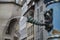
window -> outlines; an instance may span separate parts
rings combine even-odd
[[[39,22],[39,9],[37,9],[37,16]]]
[[[40,7],[40,12],[44,11],[43,10],[43,6]]]
[[[10,22],[8,27],[6,31],[6,34],[11,34],[12,31],[17,20],[18,19],[12,19]]]

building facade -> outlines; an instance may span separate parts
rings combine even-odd
[[[26,17],[21,17],[20,22],[20,40],[27,40],[27,34],[26,25],[27,21],[26,23],[27,19]]]
[[[19,31],[18,33],[19,24],[18,26],[19,22],[18,24],[20,18],[21,10],[21,6],[19,2],[20,0],[19,1],[13,0],[0,0],[0,40],[18,40],[19,36]]]
[[[44,23],[45,22],[44,17],[45,10],[46,8],[44,2],[44,0],[37,0],[35,3],[35,8],[34,19],[41,23]],[[34,26],[34,38],[35,36],[34,40],[47,40],[48,34],[49,33],[45,30],[45,26],[35,25]],[[45,38],[45,36],[46,36],[46,37]]]
[[[26,1],[23,0],[23,1],[22,14],[21,15],[27,18],[27,17],[31,17],[30,16],[34,18],[34,4],[33,0],[24,0]],[[26,19],[26,28],[25,26],[27,33],[26,31],[27,37],[26,36],[27,39],[25,40],[34,40],[34,24],[32,24],[28,22],[27,21]]]
[[[34,25],[30,23],[27,23],[27,40],[34,40]]]
[[[34,1],[30,0],[25,0],[24,4],[23,2],[22,12],[22,16],[25,16],[27,19],[28,21],[28,17],[32,17],[34,21],[35,20],[39,22],[42,23],[44,23],[45,22],[44,17],[45,10],[46,8],[44,2],[44,0],[32,0]],[[49,33],[45,30],[45,26],[35,25],[35,24],[31,22],[31,23],[27,21],[26,25],[27,35],[27,40],[47,40],[48,34]],[[45,38],[45,36],[46,36],[46,37]]]

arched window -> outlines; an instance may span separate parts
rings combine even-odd
[[[18,19],[12,19],[10,22],[8,27],[6,31],[6,34],[11,34],[12,30],[15,30],[13,29],[15,24],[17,20]]]

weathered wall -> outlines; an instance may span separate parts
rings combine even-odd
[[[20,18],[20,15],[21,11],[19,6],[11,3],[7,4],[9,3],[5,4],[7,3],[3,4],[5,3],[1,3],[0,6],[0,40],[4,40],[4,35],[5,37],[4,33],[7,28],[8,25],[10,20],[12,19],[10,18],[14,19],[12,18]],[[8,2],[13,1],[15,2],[15,0],[0,0],[1,1],[10,1]],[[14,39],[13,38],[9,36],[5,36],[12,39],[10,40]]]
[[[45,20],[44,19],[45,5],[43,2],[43,0],[40,0],[40,1],[36,3],[35,8],[34,19],[41,23],[44,23]],[[48,34],[46,30],[45,31],[45,26],[34,25],[34,38],[35,36],[34,40],[47,40],[47,34]],[[46,37],[45,38],[45,36],[46,36]]]

